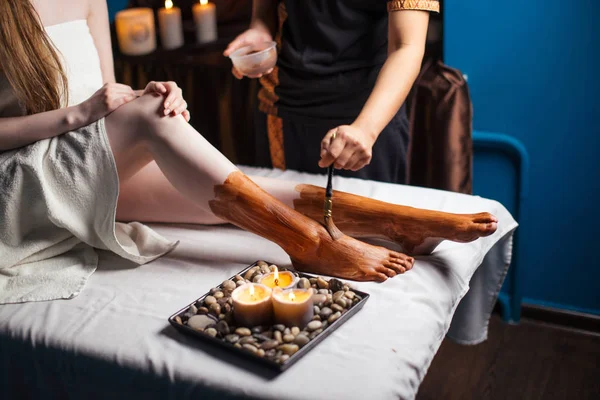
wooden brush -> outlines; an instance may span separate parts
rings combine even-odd
[[[333,169],[334,169],[333,164],[328,167],[328,177],[325,196],[324,207],[324,225],[330,235],[332,239],[336,240],[342,237],[343,233],[337,228],[333,222],[332,213],[332,199],[333,191],[332,187]]]

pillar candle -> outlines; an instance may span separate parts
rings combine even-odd
[[[154,19],[152,8],[132,8],[118,12],[115,17],[116,29],[120,52],[126,55],[141,55],[149,53],[155,50],[156,46],[156,41]]]
[[[236,323],[249,328],[271,322],[273,311],[273,306],[271,300],[272,290],[264,285],[250,283],[238,287],[233,291],[231,296],[233,303],[233,313]]]
[[[214,41],[217,39],[217,27],[216,8],[214,4],[208,2],[208,0],[199,0],[201,1],[193,6],[193,12],[196,29],[197,43],[204,43]]]
[[[181,12],[180,8],[176,7],[173,7],[173,2],[170,0],[165,0],[165,8],[160,8],[158,12],[158,22],[160,35],[162,46],[166,49],[173,49],[182,46],[184,42],[183,35]]]
[[[310,322],[314,315],[313,304],[312,298],[313,294],[312,289],[290,289],[284,290],[277,288],[273,290],[272,297],[274,317],[276,322],[291,327],[297,326],[301,329],[305,327]]]

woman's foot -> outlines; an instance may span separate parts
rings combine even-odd
[[[442,240],[448,240],[465,243],[493,234],[496,230],[498,221],[496,217],[486,212],[475,214],[456,214],[414,209],[403,207],[405,212],[400,215],[392,215],[384,224],[384,234],[391,240],[401,245],[404,250],[411,254],[429,254]]]
[[[300,271],[333,276],[340,278],[361,281],[384,281],[388,278],[405,272],[411,269],[414,263],[414,259],[404,254],[389,250],[385,248],[364,243],[345,235],[334,241],[326,230],[322,229],[318,234],[319,241],[313,251],[307,251],[292,257],[293,266]]]

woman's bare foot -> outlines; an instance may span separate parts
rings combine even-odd
[[[355,237],[377,237],[387,239],[395,242],[402,246],[403,251],[413,255],[430,253],[441,241],[446,240],[461,242],[469,242],[494,233],[497,227],[497,218],[488,213],[468,214],[453,214],[444,212],[420,209],[406,206],[392,204],[347,193],[335,191],[333,197],[333,221],[338,228],[346,234]],[[300,198],[294,200],[294,208],[303,214],[321,222],[323,216],[323,201],[325,193],[324,189],[313,185],[296,185],[296,191],[300,193]]]
[[[411,254],[429,254],[442,240],[448,240],[465,243],[493,234],[497,228],[497,218],[491,214],[486,212],[475,214],[455,214],[403,207],[404,212],[400,215],[390,216],[384,224],[383,232],[386,237],[402,246],[405,251]]]
[[[300,254],[296,257],[292,256],[292,261],[295,268],[301,271],[332,276],[359,281],[384,281],[388,278],[405,272],[411,269],[414,263],[414,259],[404,254],[389,250],[385,248],[364,243],[345,235],[335,241],[324,228],[318,235],[319,239],[314,252],[308,251]]]

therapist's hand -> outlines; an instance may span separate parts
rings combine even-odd
[[[271,34],[266,30],[258,28],[250,28],[235,38],[228,46],[224,52],[223,55],[227,57],[233,53],[233,52],[242,47],[254,44],[258,44],[267,41],[272,41],[273,39]],[[234,67],[232,67],[232,73],[237,79],[241,79],[245,76],[238,70]],[[247,76],[251,78],[259,78],[273,71],[272,68],[262,74],[252,75]]]
[[[372,135],[353,125],[343,125],[329,131],[322,140],[319,166],[325,168],[333,163],[335,168],[356,171],[362,168],[370,163],[372,156],[372,148],[376,138]]]

